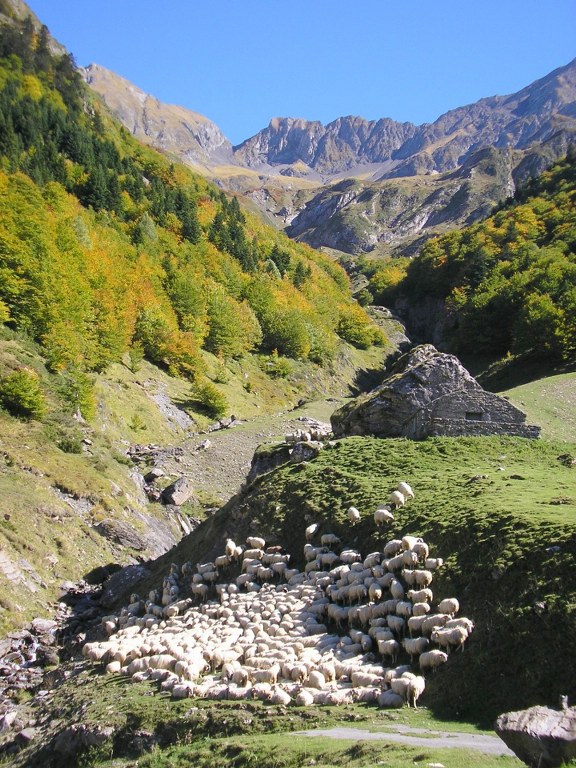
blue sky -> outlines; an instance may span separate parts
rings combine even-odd
[[[359,115],[368,119],[384,117],[416,123],[431,122],[446,111],[490,95],[512,93],[576,57],[576,0],[335,0],[139,0],[28,0],[30,7],[82,66],[95,62],[118,73],[160,100],[184,106],[213,120],[233,143],[238,143],[265,127],[273,116],[300,117],[325,123],[345,115]]]

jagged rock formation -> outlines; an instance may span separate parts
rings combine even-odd
[[[540,768],[552,768],[563,765],[576,757],[576,707],[555,710],[544,706],[535,706],[526,710],[506,713],[498,717],[495,726],[496,733],[517,756],[521,760],[529,766]]]
[[[501,148],[526,148],[533,142],[547,139],[559,130],[574,124],[576,116],[576,59],[512,95],[491,97],[447,112],[432,123],[415,126],[410,123],[399,123],[387,118],[370,122],[359,117],[342,117],[324,127],[321,123],[289,118],[273,118],[268,127],[234,149],[236,159],[249,166],[274,165],[301,162],[322,173],[335,174],[347,171],[356,165],[389,164],[373,177],[380,179],[454,170],[479,149],[489,146]]]
[[[525,414],[503,398],[485,391],[453,355],[438,352],[433,346],[428,344],[417,347],[399,359],[379,387],[347,404],[335,412],[331,418],[334,434],[339,437],[354,435],[375,435],[381,437],[403,437],[421,439],[431,436],[509,435],[534,438],[539,436],[540,427],[525,425]]]
[[[213,177],[228,189],[245,194],[278,228],[285,228],[289,236],[318,248],[322,246],[353,254],[375,250],[383,254],[415,254],[426,238],[455,226],[465,226],[485,216],[497,202],[512,194],[518,184],[545,169],[554,160],[565,153],[576,134],[576,59],[511,96],[494,96],[446,113],[430,124],[418,126],[385,118],[375,121],[347,115],[324,126],[320,122],[288,117],[274,117],[266,128],[234,148],[211,121],[184,108],[164,104],[112,72],[93,64],[81,71],[89,85],[97,91],[120,121],[138,138],[179,157],[184,162]]]
[[[197,166],[232,162],[232,146],[217,126],[204,116],[179,106],[165,104],[140,89],[125,79],[107,69],[96,64],[91,64],[80,72],[90,87],[103,98],[109,108],[122,123],[134,136],[158,149],[176,153],[187,164]]]
[[[317,121],[308,121],[301,119],[276,117],[271,120],[268,127],[233,149],[235,157],[240,164],[258,168],[264,164],[273,166],[300,162],[323,175],[337,174],[362,164],[385,163],[391,160],[395,154],[418,130],[411,122],[400,123],[388,118],[372,121],[353,116],[339,118],[325,126]]]

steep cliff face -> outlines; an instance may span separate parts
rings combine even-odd
[[[301,162],[323,175],[334,175],[363,164],[385,163],[391,159],[393,154],[417,129],[412,123],[399,123],[387,118],[376,121],[367,121],[360,117],[341,117],[325,126],[319,122],[290,118],[274,118],[267,128],[233,149],[237,163],[253,167],[265,165],[293,164]]]
[[[107,69],[96,64],[91,64],[80,71],[89,86],[101,96],[109,108],[128,130],[139,139],[148,143],[159,149],[169,151],[175,154],[188,164],[194,166],[206,166],[216,163],[233,162],[231,144],[217,126],[205,117],[179,106],[165,104],[140,89],[125,79]]]

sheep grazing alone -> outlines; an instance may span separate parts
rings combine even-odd
[[[347,509],[347,515],[349,522],[353,525],[361,521],[361,515],[358,509],[352,506]]]

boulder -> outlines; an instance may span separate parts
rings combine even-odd
[[[143,580],[149,577],[151,572],[145,566],[138,564],[127,566],[116,572],[109,578],[104,587],[103,593],[100,599],[101,605],[105,608],[109,608],[120,602],[130,592]]]
[[[144,477],[145,482],[150,484],[154,482],[165,475],[164,471],[158,467],[153,467]]]
[[[291,462],[298,463],[312,460],[319,454],[323,447],[323,444],[317,441],[303,441],[295,444],[290,456]]]
[[[192,479],[187,477],[180,477],[179,479],[165,488],[162,493],[162,501],[166,504],[177,506],[180,506],[190,499],[194,496]]]
[[[331,421],[335,436],[340,437],[351,435],[373,435],[381,437],[404,437],[414,439],[423,439],[430,436],[512,435],[526,437],[538,437],[539,428],[525,425],[525,414],[502,397],[485,391],[454,355],[439,352],[433,345],[427,344],[416,347],[398,359],[377,388],[346,404],[332,414]]]
[[[535,706],[521,711],[504,713],[496,719],[495,729],[497,734],[525,765],[541,768],[553,768],[576,758],[576,707],[567,707],[558,711],[545,706]]]
[[[52,744],[53,751],[61,755],[71,759],[76,757],[79,753],[88,748],[93,747],[99,747],[112,738],[114,734],[114,728],[110,726],[93,725],[85,724],[73,724],[59,732],[54,738]]]

